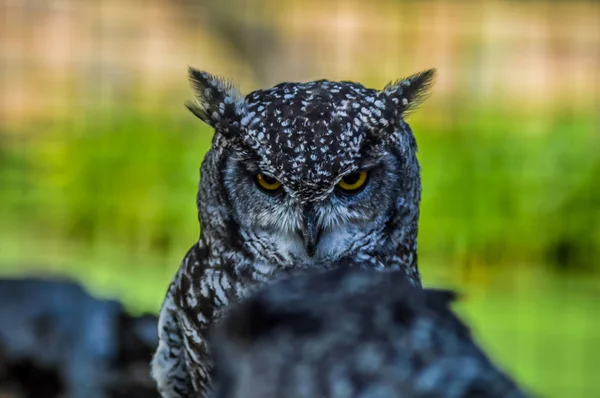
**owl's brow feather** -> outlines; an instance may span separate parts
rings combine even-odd
[[[358,166],[356,168],[353,172],[357,170],[362,170],[367,171],[378,167],[383,165],[386,153],[382,153],[375,156],[369,156],[362,159],[358,162]]]
[[[255,174],[263,172],[259,166],[260,160],[254,157],[241,157],[235,159],[237,164],[241,168],[245,171],[251,174]],[[264,174],[269,174],[268,172]]]
[[[355,165],[339,172],[332,180],[332,185],[337,184],[342,178],[359,170],[364,171],[369,171],[382,166],[388,153],[387,150],[383,152],[379,152],[373,155],[368,155],[368,154]],[[253,151],[251,152],[236,152],[237,155],[234,159],[238,167],[250,174],[256,174],[261,173],[277,178],[270,170],[263,170],[260,166],[260,156]]]
[[[230,158],[240,164],[245,168],[250,168],[254,171],[258,170],[261,158],[257,151],[252,148],[245,146],[246,145],[240,146],[241,145],[233,146],[228,147]]]

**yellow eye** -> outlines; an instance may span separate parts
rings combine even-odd
[[[350,192],[355,191],[363,187],[367,180],[367,172],[361,171],[344,176],[341,180],[336,186],[344,191]]]
[[[264,175],[265,174],[257,174],[256,177],[256,181],[259,187],[267,191],[268,191],[272,192],[277,190],[281,187],[281,183],[276,179],[272,177]]]

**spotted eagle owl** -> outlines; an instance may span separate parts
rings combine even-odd
[[[152,372],[163,397],[205,397],[209,387],[211,362],[206,343],[206,328],[213,320],[218,309],[242,297],[247,288],[276,278],[281,271],[292,268],[308,269],[321,268],[342,258],[354,258],[368,263],[374,268],[401,269],[416,286],[421,284],[417,264],[417,234],[421,186],[416,141],[404,117],[422,101],[433,81],[435,70],[428,70],[389,84],[382,90],[369,89],[358,83],[322,80],[302,83],[284,83],[243,96],[230,82],[190,67],[189,74],[196,99],[186,106],[199,118],[215,129],[212,146],[203,160],[197,200],[201,233],[198,241],[187,253],[170,286],[159,317],[159,345],[152,362]]]
[[[301,398],[316,397],[345,398],[468,398],[525,397],[515,382],[493,364],[474,341],[469,330],[451,310],[450,305],[456,295],[451,291],[414,288],[401,271],[377,271],[354,268],[347,265],[330,271],[309,272],[303,275],[279,279],[259,289],[257,293],[228,308],[224,317],[210,328],[209,339],[215,367],[214,384],[215,398]]]

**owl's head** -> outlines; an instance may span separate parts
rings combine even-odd
[[[428,70],[389,84],[381,90],[369,89],[357,83],[322,80],[302,83],[284,83],[242,96],[231,83],[207,73],[190,68],[189,72],[196,99],[187,107],[199,118],[215,129],[213,146],[204,161],[199,194],[200,221],[204,232],[219,227],[245,247],[269,262],[280,264],[303,263],[310,264],[338,259],[342,256],[367,254],[371,257],[387,252],[388,256],[415,255],[408,246],[415,246],[421,186],[415,139],[404,117],[425,98],[436,71]]]

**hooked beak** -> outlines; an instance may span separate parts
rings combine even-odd
[[[316,247],[320,236],[321,231],[318,229],[316,221],[316,213],[311,206],[304,207],[303,222],[301,232],[302,237],[305,248],[307,253],[309,257],[313,257],[316,251]]]

